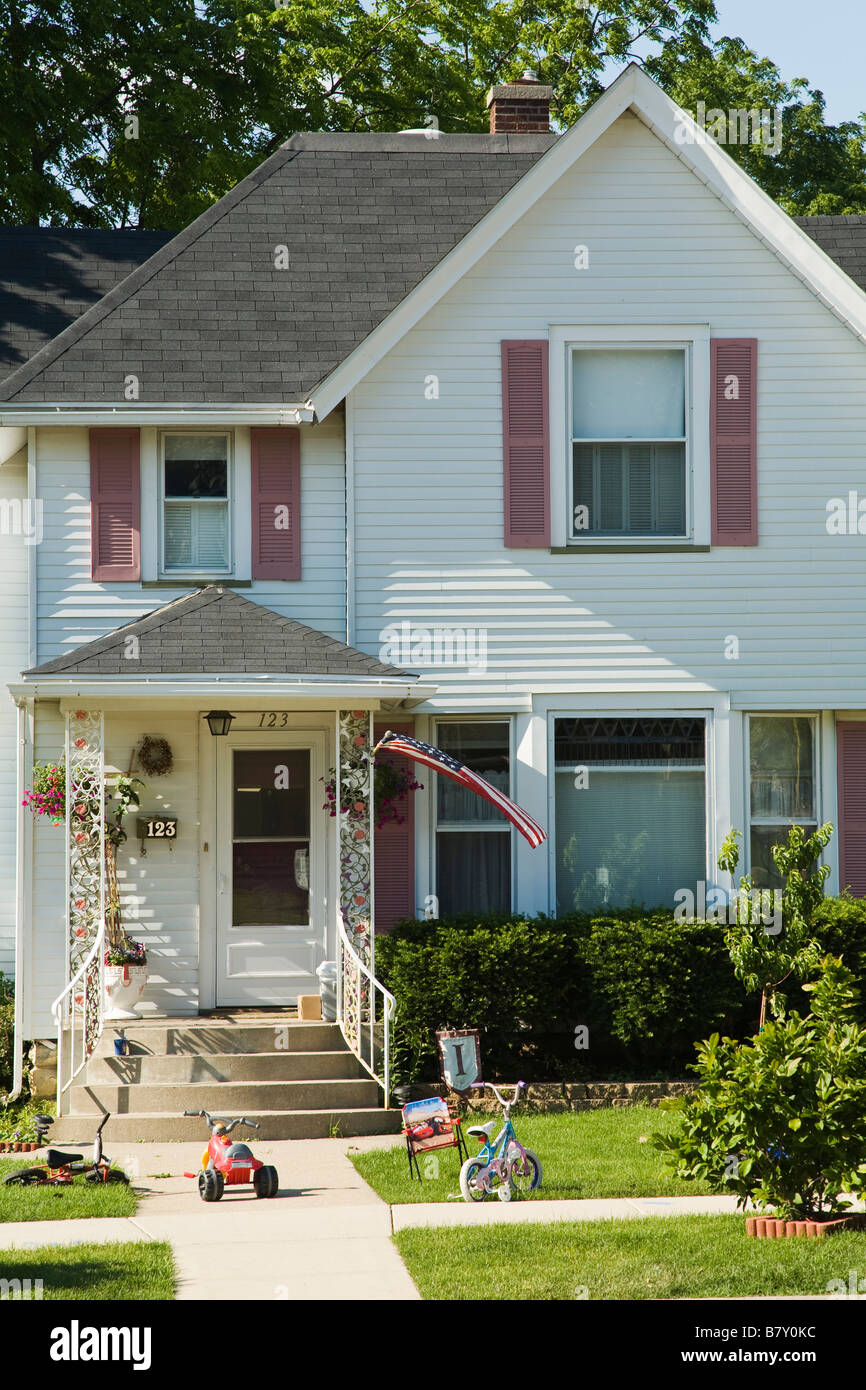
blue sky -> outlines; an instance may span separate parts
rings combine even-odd
[[[773,60],[786,78],[807,77],[812,85],[823,91],[827,102],[826,117],[832,123],[857,118],[866,105],[866,0],[761,0],[715,0],[720,19],[715,31],[716,37],[724,34],[741,37],[749,47]]]

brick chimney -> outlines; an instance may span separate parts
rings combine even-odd
[[[527,69],[520,79],[512,83],[494,87],[489,91],[486,99],[490,112],[490,134],[507,134],[550,133],[549,108],[553,93],[553,87],[540,84],[535,73]]]

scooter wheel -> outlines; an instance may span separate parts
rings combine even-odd
[[[277,1195],[279,1181],[277,1171],[273,1166],[265,1165],[254,1173],[254,1186],[257,1198],[269,1198]]]
[[[214,1169],[206,1169],[199,1174],[198,1185],[200,1198],[207,1202],[219,1201],[224,1194],[224,1179],[222,1174]]]

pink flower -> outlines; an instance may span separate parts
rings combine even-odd
[[[79,738],[74,741],[74,746],[80,749],[86,747],[86,740],[83,738]]]
[[[75,711],[75,716],[76,720],[84,720],[87,716],[87,711],[83,710]]]

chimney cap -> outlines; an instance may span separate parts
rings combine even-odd
[[[493,87],[487,92],[486,103],[488,107],[495,101],[501,100],[516,101],[526,100],[534,102],[550,102],[553,97],[553,87],[539,83],[534,77],[532,80],[523,79],[514,82]]]

